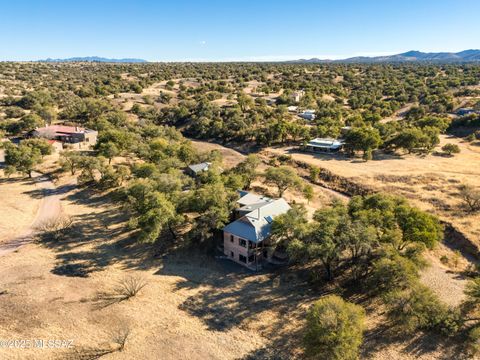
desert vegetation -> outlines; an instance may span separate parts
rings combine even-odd
[[[422,174],[397,175],[374,173],[374,185],[361,176],[387,164],[396,170],[406,163],[422,167],[435,156],[448,164],[475,157],[480,124],[478,113],[458,117],[454,111],[460,107],[479,108],[479,94],[470,89],[480,83],[480,67],[470,64],[443,65],[273,64],[91,64],[0,63],[0,128],[3,140],[5,187],[19,177],[34,178],[39,171],[54,179],[63,202],[73,209],[87,202],[91,216],[66,214],[38,225],[37,251],[46,256],[42,276],[83,281],[96,290],[73,302],[86,314],[115,314],[146,306],[150,311],[146,327],[159,333],[169,325],[155,323],[168,317],[154,303],[157,288],[161,286],[169,309],[181,312],[181,322],[191,322],[202,340],[228,333],[228,340],[256,338],[255,343],[228,350],[227,358],[281,358],[349,359],[374,358],[372,340],[401,343],[418,336],[436,344],[435,356],[472,356],[479,350],[478,287],[477,259],[467,260],[462,251],[452,252],[445,244],[464,250],[450,238],[452,217],[461,222],[463,215],[475,222],[480,208],[479,183],[454,179],[443,188],[439,179]],[[288,264],[253,276],[233,275],[219,266],[214,256],[221,230],[231,219],[240,188],[291,199],[292,210],[273,219],[272,233],[277,249],[288,254]],[[90,149],[74,149],[67,144],[61,153],[55,151],[49,141],[29,138],[36,127],[55,124],[81,126],[98,131],[98,141]],[[131,351],[130,356],[141,356],[128,340],[141,330],[141,321],[133,315],[133,323],[113,326],[104,343],[92,347],[82,345],[65,355],[73,359],[92,358]],[[433,258],[467,282],[464,298],[454,305],[445,301],[432,286],[421,281]],[[289,145],[298,148],[313,137],[344,138],[344,153],[321,162],[284,151]],[[24,286],[12,280],[11,290],[0,290],[0,300],[19,311],[14,305],[15,292]],[[444,193],[450,203],[424,207],[428,191]],[[319,188],[323,186],[338,194],[336,199],[318,208]],[[288,109],[289,105],[316,111],[316,119],[307,121]],[[209,163],[209,170],[192,177],[184,171],[190,164]],[[221,151],[222,145],[239,149],[247,155],[234,154],[235,161],[228,161]],[[221,338],[215,338],[215,350],[202,348],[200,354],[220,358]],[[305,94],[295,102],[292,93],[303,88]],[[141,274],[119,274],[116,265],[126,269]],[[354,176],[335,175],[337,169],[354,172]],[[11,317],[0,318],[0,325],[11,326]],[[260,310],[254,314],[246,306],[251,302]],[[96,215],[103,206],[109,206],[108,214]],[[196,345],[188,344],[190,354],[195,354]],[[175,269],[174,274],[165,273],[169,266]],[[376,317],[386,324],[374,325]],[[175,283],[164,278],[175,275]],[[402,191],[388,184],[400,184]],[[375,326],[385,331],[375,334]],[[281,322],[289,323],[283,332]],[[114,276],[101,275],[102,270]]]

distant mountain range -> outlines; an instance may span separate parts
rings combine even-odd
[[[102,57],[92,56],[90,57],[75,57],[63,59],[54,59],[48,58],[44,60],[39,60],[39,62],[53,62],[57,63],[62,62],[91,62],[114,63],[144,63],[148,61],[142,59],[130,58],[116,59],[104,58]]]
[[[394,55],[371,57],[367,57],[361,56],[338,60],[330,60],[314,58],[310,59],[302,59],[289,61],[295,63],[364,63],[389,63],[422,62],[438,62],[442,63],[463,62],[480,62],[480,50],[475,50],[467,50],[455,53],[449,52],[427,53],[412,50],[404,53]]]

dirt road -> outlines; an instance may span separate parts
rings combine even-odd
[[[39,188],[43,191],[43,198],[34,221],[23,233],[23,234],[9,241],[0,244],[0,257],[14,251],[20,247],[32,241],[39,225],[49,219],[58,217],[61,212],[60,194],[56,193],[56,188],[52,181],[47,177],[38,173],[34,173],[33,176],[36,180]]]

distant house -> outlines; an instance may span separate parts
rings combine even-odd
[[[190,165],[185,169],[185,173],[193,177],[196,177],[201,173],[209,170],[211,163],[209,162],[204,162],[202,163]]]
[[[304,150],[312,152],[322,152],[324,153],[337,152],[343,148],[344,142],[340,140],[328,138],[315,138],[309,142],[304,146]]]
[[[297,113],[298,111],[298,106],[289,106],[288,105],[287,110],[292,113]]]
[[[305,110],[297,115],[301,117],[301,118],[312,121],[313,120],[316,118],[315,111],[316,110]]]
[[[270,98],[266,99],[268,105],[276,105],[277,101],[277,98]]]
[[[224,237],[223,241],[224,247],[224,254],[230,259],[253,270],[259,270],[264,261],[273,261],[274,251],[269,240],[273,219],[277,216],[285,213],[291,208],[283,198],[278,199],[274,199],[242,191],[240,192],[241,198],[237,201],[238,207],[235,212],[236,220],[229,224],[223,229]]]
[[[293,92],[290,96],[293,101],[298,103],[305,94],[305,92],[304,90],[301,90]]]
[[[60,142],[64,145],[66,144],[70,144],[74,147],[80,148],[93,146],[97,143],[98,131],[78,127],[61,125],[48,125],[41,128],[37,128],[28,134],[33,137],[43,138]]]
[[[459,116],[463,116],[468,115],[473,113],[477,113],[477,111],[472,108],[461,108],[457,110],[456,113]]]
[[[63,143],[59,141],[55,140],[47,140],[52,147],[54,152],[59,152],[63,151]]]

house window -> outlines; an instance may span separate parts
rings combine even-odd
[[[248,262],[251,263],[255,261],[255,255],[253,254],[248,257]]]
[[[239,254],[239,261],[243,263],[246,263],[247,262],[247,258],[243,255]]]
[[[234,243],[234,235],[230,235],[230,239],[231,243]]]
[[[240,239],[239,243],[240,245],[241,246],[246,248],[247,246],[247,241],[243,239]]]
[[[230,255],[230,257],[233,258],[234,256],[234,254],[231,250]]]
[[[249,249],[255,249],[256,248],[256,244],[253,242],[249,241]]]

